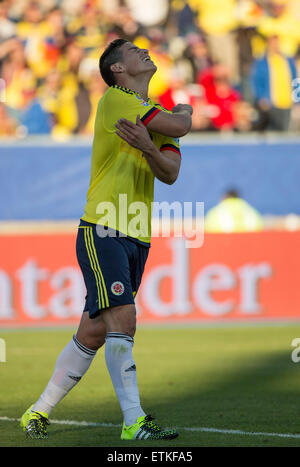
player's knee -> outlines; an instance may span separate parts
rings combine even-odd
[[[136,332],[136,325],[135,320],[131,319],[127,319],[129,320],[123,320],[117,323],[113,323],[112,326],[108,326],[107,329],[108,332],[117,332],[125,334],[127,334],[133,338]]]
[[[97,330],[100,331],[96,333],[97,329],[92,329],[89,327],[83,329],[79,329],[77,332],[77,338],[81,344],[92,350],[97,350],[104,345],[105,341],[105,336],[106,332],[105,328]]]
[[[100,316],[92,320],[89,317],[88,311],[87,313],[83,313],[80,324],[77,331],[76,336],[79,342],[83,345],[92,350],[98,350],[105,342],[106,328],[104,323]]]
[[[126,305],[119,307],[115,307],[105,311],[103,314],[103,319],[106,325],[107,332],[115,332],[124,333],[134,337],[136,330],[136,311],[134,305]]]
[[[102,347],[105,342],[105,338],[103,336],[99,336],[84,334],[77,335],[77,338],[81,344],[88,348],[92,350],[97,350]]]
[[[121,321],[121,327],[122,325],[121,332],[124,332],[132,337],[134,337],[136,330],[136,317],[135,308],[133,308],[131,313],[126,316],[124,320]]]
[[[136,332],[136,325],[137,324],[133,323],[132,324],[128,326],[128,329],[126,333],[132,337],[134,337],[134,336]]]

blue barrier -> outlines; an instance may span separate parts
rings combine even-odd
[[[228,144],[219,142],[187,143],[182,144],[182,163],[180,175],[175,184],[171,186],[156,181],[155,190],[155,201],[166,201],[170,203],[174,201],[204,202],[206,211],[218,202],[225,191],[233,187],[239,190],[244,198],[264,215],[285,215],[291,213],[300,214],[300,142],[280,143],[248,142],[235,144],[231,140]],[[53,220],[76,219],[82,215],[90,176],[90,159],[91,145],[87,143],[58,144],[26,143],[0,144],[0,220],[48,219]]]

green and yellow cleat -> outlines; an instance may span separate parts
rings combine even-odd
[[[147,415],[138,418],[136,423],[127,427],[124,422],[121,435],[121,440],[161,440],[172,439],[177,438],[178,434],[175,430],[171,429],[164,429],[159,426],[153,422],[153,418],[151,415]]]
[[[44,439],[48,437],[47,430],[47,425],[49,425],[48,417],[48,413],[38,412],[32,412],[31,410],[33,406],[32,404],[23,415],[21,418],[20,426],[29,438],[36,439]]]

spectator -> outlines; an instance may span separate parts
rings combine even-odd
[[[196,17],[195,13],[189,4],[187,0],[185,0],[181,6],[181,7],[177,13],[178,33],[181,36],[186,36],[193,33],[196,33],[198,29],[195,20],[196,20],[195,15]],[[174,6],[176,7],[176,2],[174,2],[175,4]]]
[[[235,105],[242,100],[239,93],[231,86],[229,78],[229,71],[224,65],[217,64],[200,75],[196,81],[203,86],[207,103],[215,108],[215,115],[212,119],[212,124],[216,130],[227,131],[233,131],[236,125],[235,114]]]
[[[2,67],[2,77],[6,84],[6,105],[17,112],[21,111],[28,105],[28,101],[32,98],[26,91],[31,87],[35,87],[36,81],[33,73],[26,61],[24,47],[20,41],[11,41],[10,47],[6,56],[4,57]]]
[[[206,34],[206,38],[211,55],[213,61],[222,64],[228,68],[230,80],[237,84],[239,80],[238,47],[237,43],[235,30],[238,24],[235,13],[235,9],[237,4],[237,0],[189,0],[190,5],[198,12],[198,25],[202,31]]]
[[[180,103],[188,104],[193,107],[192,126],[193,131],[211,130],[211,119],[214,115],[214,110],[206,101],[203,88],[200,85],[187,83],[186,71],[178,66],[174,66],[170,74],[170,81],[168,89],[159,97],[159,103],[168,110],[173,110],[171,109]]]
[[[66,34],[64,24],[64,19],[62,10],[56,7],[54,7],[48,12],[47,17],[47,21],[49,32],[46,37],[46,41],[47,41],[49,45],[52,45],[53,51],[57,55],[65,43],[66,39]]]
[[[253,67],[252,74],[254,98],[259,112],[259,120],[254,127],[259,130],[269,130],[286,131],[289,127],[291,111],[293,105],[292,96],[292,80],[296,78],[297,74],[294,60],[282,54],[280,50],[280,44],[278,36],[271,36],[268,40],[266,53],[264,57],[254,62]]]
[[[193,81],[196,82],[197,76],[212,66],[212,60],[210,56],[206,41],[200,34],[194,34],[189,34],[186,38],[187,44],[188,44],[184,52],[184,56],[189,60],[192,66],[193,72]]]
[[[143,26],[150,27],[160,25],[165,23],[168,13],[169,8],[169,4],[168,0],[151,0],[151,2],[136,0],[125,0],[125,3],[131,13],[134,20]]]
[[[203,87],[198,85],[190,85],[193,97],[193,104],[192,127],[192,131],[215,131],[215,128],[212,123],[212,119],[218,115],[218,109],[213,105],[211,105],[206,101],[205,94]]]
[[[263,227],[263,222],[262,218],[258,212],[244,200],[240,196],[236,190],[231,189],[226,192],[223,198],[218,205],[210,209],[207,213],[205,220],[205,231],[211,233],[228,233],[260,231]]]
[[[51,118],[52,135],[56,137],[67,136],[73,133],[86,133],[87,127],[92,134],[93,128],[89,121],[91,117],[91,112],[95,117],[95,85],[91,83],[91,91],[89,91],[82,81],[74,83],[72,75],[65,75],[56,69],[49,73],[43,85],[39,90],[39,98],[43,108]],[[102,94],[100,86],[98,86],[98,97],[97,104]],[[100,82],[100,76],[98,78]]]
[[[53,69],[47,76],[42,86],[39,87],[38,92],[38,97],[40,101],[42,106],[45,110],[49,116],[51,124],[52,129],[57,119],[57,115],[59,107],[60,95],[62,88],[62,75],[57,69]]]
[[[257,36],[257,27],[263,17],[264,13],[261,0],[240,0],[236,12],[237,17],[239,24],[237,31],[237,38],[239,58],[239,69],[240,79],[239,88],[241,91],[245,100],[251,103],[252,99],[251,79],[250,77],[253,60],[258,48],[264,49],[264,43],[262,39]]]
[[[34,93],[32,100],[24,111],[20,117],[20,121],[23,126],[26,130],[26,135],[39,134],[50,134],[51,130],[51,126],[50,117],[45,111],[42,106],[38,99],[36,98]]]
[[[9,114],[4,104],[0,102],[0,137],[16,136],[17,130],[17,123]]]
[[[261,19],[257,29],[258,33],[267,38],[277,36],[281,53],[292,58],[296,55],[300,42],[300,36],[299,19],[292,15],[287,0],[269,0],[269,10],[265,12],[264,18]]]
[[[69,20],[73,18],[77,18],[79,17],[86,2],[85,0],[75,0],[77,1],[71,0],[60,0],[60,5],[62,10],[64,14]],[[119,0],[110,0],[109,5],[116,3]]]
[[[50,25],[43,16],[43,13],[40,6],[35,2],[29,2],[29,4],[25,10],[23,20],[17,23],[17,34],[20,39],[24,41],[25,47],[24,51],[27,62],[36,77],[41,78],[45,77],[48,72],[50,67],[47,60],[46,53],[46,37],[50,36],[52,31]]]
[[[6,40],[11,38],[15,35],[16,31],[16,27],[14,23],[8,18],[8,12],[9,6],[7,1],[3,1],[1,2],[0,3],[0,44]]]
[[[92,72],[87,86],[89,94],[89,98],[91,105],[91,109],[90,113],[89,118],[85,126],[82,128],[81,133],[86,134],[92,134],[94,130],[94,126],[97,109],[99,100],[102,96],[106,90],[107,86],[100,76],[97,69],[97,71]]]
[[[36,105],[41,105],[41,110],[51,115],[51,134],[93,133],[93,121],[97,100],[101,97],[103,84],[97,81],[94,71],[98,66],[99,57],[108,42],[120,36],[148,49],[159,70],[151,82],[150,95],[154,100],[160,100],[168,108],[180,98],[193,104],[193,130],[236,131],[250,131],[253,114],[252,73],[253,59],[258,68],[256,76],[262,75],[263,66],[258,67],[258,62],[265,54],[265,39],[278,35],[281,53],[290,60],[300,45],[300,13],[299,0],[158,0],[146,4],[140,0],[48,0],[0,0],[0,78],[5,81],[7,93],[6,105],[10,115],[20,122],[32,104],[35,116],[37,109]],[[278,93],[280,79],[285,77],[283,61],[274,56],[272,60],[267,60],[268,72],[280,69],[270,85],[270,94],[282,107],[283,93]],[[281,128],[287,128],[290,109],[280,108],[278,119],[285,118]],[[264,121],[269,114],[269,109],[259,111]],[[260,119],[259,124],[263,130],[269,128],[269,123],[262,124]],[[182,68],[184,71],[184,82],[180,84]],[[178,76],[174,77],[175,63]],[[30,92],[36,87],[35,97]]]
[[[65,91],[65,95],[71,96],[75,96],[78,90],[80,84],[79,81],[79,74],[80,66],[85,55],[84,50],[81,46],[77,41],[75,37],[70,37],[66,43],[64,53],[58,62],[57,67],[58,71],[62,74],[62,78],[61,83],[62,91]]]
[[[133,41],[139,33],[139,25],[133,17],[130,10],[125,6],[120,6],[115,13],[111,18],[110,31],[115,33],[119,36],[128,40]]]
[[[78,45],[87,50],[95,48],[99,46],[103,40],[103,31],[104,33],[103,23],[101,19],[100,9],[95,4],[91,3],[86,3],[82,8],[80,18],[75,18],[67,27],[68,33],[74,36],[76,35]]]
[[[253,128],[253,122],[255,113],[254,112],[252,107],[249,102],[241,100],[235,104],[234,109],[233,107],[235,125],[234,130],[238,132],[248,132],[252,130]]]
[[[189,89],[187,85],[187,81],[185,71],[181,68],[175,65],[170,72],[169,85],[165,92],[159,96],[159,103],[168,110],[172,110],[173,107],[180,103],[185,104],[193,105],[193,96]]]

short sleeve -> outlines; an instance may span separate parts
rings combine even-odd
[[[107,130],[114,131],[116,122],[121,118],[125,118],[135,123],[137,115],[139,115],[141,120],[145,126],[161,111],[161,109],[152,104],[147,102],[133,92],[124,88],[119,87],[111,87],[107,93],[104,103],[103,122]]]
[[[181,157],[180,144],[179,138],[169,137],[163,137],[161,142],[160,149],[161,152],[168,150],[168,151],[172,151],[176,153]]]

